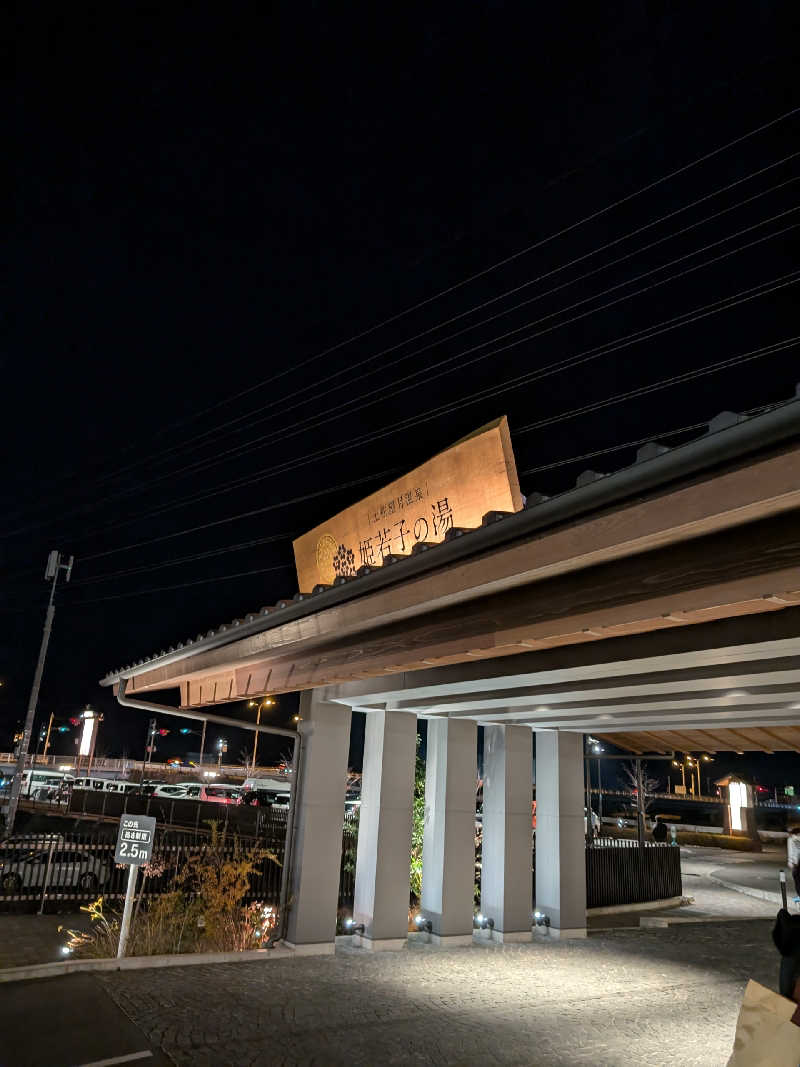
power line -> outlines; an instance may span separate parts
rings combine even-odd
[[[560,414],[541,419],[515,430],[516,436],[560,422],[572,417],[600,409],[677,384],[692,380],[734,366],[786,350],[800,344],[800,334],[725,360],[644,386],[598,401],[593,402]]]
[[[254,422],[263,422],[269,415],[253,420],[254,415],[280,405],[282,414],[301,406],[304,401],[288,407],[284,406],[286,400],[313,392],[316,399],[344,387],[342,383],[320,394],[319,386],[350,373],[440,329],[500,301],[617,245],[745,182],[797,157],[800,152],[795,152],[721,187],[550,270],[509,289],[348,366],[330,374],[326,377],[224,422],[174,446],[165,452],[151,454],[151,458],[159,458],[177,451],[184,453],[206,445],[201,444],[187,450],[186,446],[218,434],[227,427],[242,423],[246,424],[228,432],[233,433],[249,428]],[[411,358],[533,302],[594,275],[631,257],[731,211],[797,180],[792,178],[673,233],[536,296],[495,314],[401,357],[392,362],[399,362]],[[380,372],[385,368],[380,368],[376,371],[368,371],[365,376]]]
[[[548,463],[539,465],[519,472],[519,476],[523,477],[559,468],[583,461],[655,441],[707,427],[707,420],[666,431],[652,432],[646,436],[578,455],[572,456]]]
[[[129,597],[161,592],[215,582],[227,581],[253,575],[286,569],[293,567],[293,563],[287,563],[225,575],[194,580],[170,585],[120,593],[97,598],[86,599],[77,601],[70,601],[70,608],[87,604],[92,604]]]
[[[530,424],[515,431],[516,435],[527,432],[592,411],[703,376],[714,373],[720,370],[782,351],[800,344],[800,335],[798,335],[692,371],[670,377],[648,385],[588,404]],[[230,580],[292,567],[290,563],[258,569],[152,588],[74,602],[77,606],[160,592],[203,584]],[[670,432],[678,433],[704,426],[708,423],[700,423]],[[643,443],[653,439],[653,434],[636,442],[631,442],[627,444]],[[615,450],[628,446],[624,444],[610,449],[600,450],[596,453]]]
[[[353,439],[342,447],[321,449],[294,460],[287,461],[215,487],[171,502],[148,512],[150,516],[160,514],[199,502],[214,496],[231,492],[272,476],[294,470],[322,457],[332,456],[356,446],[379,439],[387,435],[385,431],[380,431],[373,434],[363,435],[359,438]],[[632,293],[626,294],[599,307],[591,309],[581,314],[537,332],[517,339],[507,344],[461,363],[457,369],[461,370],[465,367],[508,350],[518,345],[535,339],[563,326],[571,324],[592,314],[608,309],[622,301],[636,296],[694,272],[753,246],[780,235],[797,227],[792,225],[738,247],[711,259],[653,283]],[[616,342],[608,342],[592,350],[549,365],[533,373],[533,378],[543,377],[571,367],[579,363],[588,362],[590,358],[595,358],[617,349],[613,348],[603,352],[607,345]],[[355,412],[373,404],[378,401],[370,401],[345,411],[334,413],[317,423],[314,428],[341,417],[350,416]],[[431,413],[437,413],[439,409],[434,409],[397,425],[395,429],[388,432],[395,432],[399,429],[409,428],[430,417]],[[421,383],[414,383],[398,388],[396,382],[393,386],[392,398],[396,399],[397,395],[412,388],[417,388]],[[104,529],[113,529],[138,521],[136,517],[108,526]],[[440,377],[450,371],[440,371],[426,376],[425,383]],[[444,361],[448,363],[469,353],[475,351],[474,347]],[[530,323],[509,332],[502,337],[510,336],[537,323]],[[642,331],[637,331],[637,339],[643,339],[641,335],[647,332],[648,328]],[[731,303],[726,307],[715,310],[726,310],[730,307],[737,306],[736,303]],[[10,536],[24,531],[19,530],[10,532],[5,536]],[[288,437],[293,436],[294,432],[285,432],[283,436]],[[695,315],[693,319],[686,321],[694,321],[703,315]],[[399,380],[400,382],[407,381],[409,376]],[[524,379],[515,379],[519,384]],[[800,208],[796,207],[789,210],[796,211]],[[664,269],[668,264],[656,269]],[[730,301],[734,298],[722,298]],[[522,377],[531,380],[528,375]],[[683,315],[689,315],[694,313],[688,312]],[[652,274],[652,270],[644,274]],[[485,346],[475,346],[479,348]],[[688,257],[679,257],[683,259]],[[760,293],[756,295],[765,295]]]
[[[416,303],[296,364],[207,407],[194,412],[189,416],[157,431],[157,436],[233,402],[345,347],[372,334],[385,327],[471,283],[579,228],[709,160],[792,117],[800,111],[800,107],[789,110],[656,179],[651,182],[512,254]],[[97,480],[102,481],[133,468],[151,457],[145,457],[126,467],[119,468]]]
[[[71,582],[72,587],[100,583],[119,578],[123,578],[193,562],[271,543],[286,541],[294,538],[297,535],[293,532],[273,535],[219,547],[215,549],[189,554],[169,560],[164,560],[157,563],[117,570]],[[660,440],[706,427],[708,422],[704,421],[663,431],[653,432],[644,437],[620,443],[578,455],[570,456],[518,472],[521,477],[566,466],[602,455],[609,454],[656,440]],[[11,579],[21,575],[11,575]]]
[[[90,554],[81,554],[80,561],[88,561],[171,539],[201,530],[224,525],[230,522],[260,514],[283,507],[313,499],[337,491],[373,481],[397,473],[396,468],[386,470],[287,500],[267,505],[241,513],[237,515],[196,525],[191,529],[158,536],[120,547]]]
[[[173,559],[151,564],[104,573],[75,581],[71,586],[76,587],[103,582],[122,577],[126,577],[210,558],[272,543],[285,541],[294,537],[295,533],[282,533],[254,539],[205,551],[189,554]]]
[[[745,199],[645,245],[579,276],[500,311],[445,337],[431,342],[423,347],[399,357],[392,361],[396,364],[423,354],[430,349],[449,342],[464,334],[512,313],[529,304],[540,300],[621,263],[633,257],[686,233],[782,188],[799,181],[800,177],[795,176]],[[163,473],[149,480],[146,486],[140,485],[117,491],[117,492],[74,510],[70,514],[76,514],[91,510],[104,501],[126,497],[150,488],[156,483],[198,470],[206,470],[237,456],[251,452],[257,447],[264,447],[270,442],[287,435],[286,427],[282,427],[236,446],[230,448],[212,457],[208,457]],[[539,319],[528,322],[513,330],[491,338],[448,359],[430,365],[436,367],[494,343],[520,330],[540,323],[622,287],[686,259],[701,252],[749,231],[759,225],[763,225],[781,216],[773,217],[722,239],[717,242],[703,246],[695,251],[670,261],[659,266],[565,307],[552,312]],[[256,410],[265,410],[280,404],[281,408],[280,414],[284,415],[306,404],[306,399],[285,407],[284,400],[304,394],[311,390],[315,391],[314,401],[318,401],[331,393],[343,388],[343,384],[335,385],[321,393],[317,391],[319,385],[339,376],[347,371],[339,371],[318,383],[306,386]],[[295,435],[308,427],[313,429],[335,418],[342,417],[345,408],[350,407],[371,396],[382,393],[386,387],[381,387],[346,401],[335,415],[323,417],[319,414],[310,415],[299,421],[293,420],[290,435]],[[372,356],[354,365],[350,370],[356,369],[393,350],[391,347],[376,356]],[[423,374],[431,368],[429,366],[398,380],[402,382],[415,375]],[[516,292],[548,275],[542,275],[537,279],[527,282],[510,292]],[[228,425],[241,419],[248,419],[256,412],[252,412],[229,421]],[[447,321],[452,321],[471,313],[472,309]],[[483,307],[508,294],[485,301]],[[553,274],[565,269],[568,264],[548,273]],[[366,371],[365,377],[380,372],[377,370]],[[416,336],[421,336],[441,327],[437,326]],[[639,232],[656,223],[651,223],[639,228]],[[261,422],[270,417],[264,416],[254,421]],[[610,243],[606,247],[625,239],[624,237]],[[206,432],[206,436],[217,432],[213,429]],[[590,252],[585,255],[590,257],[595,252]],[[188,450],[193,451],[204,444]],[[397,381],[392,383],[393,387],[399,383]],[[53,520],[46,520],[41,525]],[[205,445],[212,443],[206,440]],[[250,420],[248,428],[253,424]],[[396,344],[393,348],[401,347]],[[800,155],[799,151],[793,155]],[[384,371],[385,367],[378,370]]]
[[[373,333],[526,255],[625,204],[651,190],[784,121],[800,112],[800,107],[796,107],[681,166],[551,234],[414,304],[370,327],[357,333],[290,368],[285,370],[194,413],[193,417],[198,417],[234,401],[338,350]]]
[[[282,506],[287,506],[293,503],[311,498],[333,490],[327,490],[291,500],[250,510],[221,519],[200,524],[167,534],[81,557],[86,560],[103,557],[187,535],[206,529],[223,525],[269,511]],[[386,471],[355,481],[334,488],[341,489],[396,473],[396,471]],[[722,368],[716,364],[709,370],[702,368],[681,378],[681,381],[688,380],[692,377],[699,377]],[[484,397],[472,397],[449,406],[448,411],[471,404]],[[758,354],[766,356],[782,349],[774,349],[774,346],[768,346]],[[571,418],[576,412],[565,412],[554,420]],[[384,432],[382,436],[387,436],[398,431],[398,427]],[[659,384],[658,388],[663,388],[679,379],[671,379],[665,384]],[[613,398],[607,398],[601,404],[606,407],[613,402]],[[800,270],[792,281],[784,284],[792,284],[800,279]],[[498,391],[505,391],[509,388],[513,388],[514,384],[501,387]],[[627,399],[630,394],[620,394],[620,399]],[[747,359],[758,358],[758,355],[748,355]],[[515,429],[515,434],[521,432]],[[671,325],[666,329],[672,329]]]
[[[795,227],[790,226],[743,245],[601,305],[590,309],[506,345],[465,361],[463,357],[498,341],[507,338],[642,279],[799,210],[798,205],[685,254],[540,318],[523,324],[498,336],[432,364],[433,368],[448,366],[460,361],[456,369],[460,370],[524,342],[530,341],[642,294],[782,234]],[[285,462],[210,490],[205,490],[166,505],[148,514],[159,514],[198,502],[222,492],[230,492],[259,480],[294,469],[319,456],[334,454],[337,450],[324,449],[298,460]],[[335,412],[323,417],[315,416],[317,420],[310,428],[314,429],[380,402],[380,397],[372,400],[367,398],[384,393],[382,387],[364,394]],[[392,383],[392,397],[451,372],[443,369],[433,374],[428,366],[405,376]],[[139,490],[133,489],[95,500],[88,510]],[[222,460],[210,458],[183,469],[197,472],[209,468]],[[309,429],[301,423],[292,430],[275,431],[285,439]],[[561,361],[542,370],[554,372],[572,365],[570,361]],[[31,525],[9,531],[3,536],[10,537],[29,531]],[[136,522],[136,517],[113,524],[104,529],[113,529]],[[149,483],[148,489],[156,482],[173,475],[165,474]],[[403,386],[403,382],[412,382],[422,374],[423,381]],[[78,508],[66,516],[85,512],[87,508]]]
[[[800,209],[796,206],[727,236],[639,274],[566,306],[549,313],[535,320],[531,320],[521,325],[473,346],[454,355],[437,361],[425,367],[394,380],[391,384],[391,397],[396,396],[398,384],[423,376],[420,385],[438,376],[429,374],[432,369],[453,363],[463,357],[529,328],[602,297],[649,276],[744,234],[794,212]],[[204,459],[169,472],[165,472],[149,482],[147,488],[158,482],[187,473],[209,469],[236,456],[248,453],[254,450],[253,446],[264,447],[273,441],[315,429],[380,401],[376,400],[366,404],[362,402],[373,396],[381,397],[388,386],[380,386],[340,405],[335,413],[324,415],[316,414],[292,423],[292,429],[280,428],[212,457]],[[660,239],[587,274],[529,299],[493,316],[405,356],[400,359],[412,358],[422,354],[430,348],[454,339],[462,334],[512,312],[532,302],[540,299],[602,270],[674,237],[733,209],[729,208],[678,232]],[[549,330],[533,336],[557,329],[612,306],[608,304],[557,324]],[[643,292],[649,291],[651,287],[646,288],[626,295],[621,299],[629,299]],[[123,491],[122,496],[140,491],[139,487]],[[795,177],[775,188],[798,181],[800,177]],[[284,411],[290,411],[305,402],[295,405],[291,405]],[[669,278],[656,284],[664,284],[673,279]],[[489,357],[490,353],[485,357],[480,357],[470,363]],[[314,398],[320,399],[325,396],[326,392]],[[746,203],[757,197],[741,202]],[[745,244],[742,248],[752,247]],[[335,391],[338,386],[328,392]]]
[[[202,560],[271,543],[287,541],[295,537],[296,533],[282,533],[249,540],[201,552],[192,553],[169,560],[163,560],[157,563],[112,571],[71,582],[73,588],[123,578]],[[569,457],[520,472],[520,476],[524,476],[542,471],[556,468],[580,461],[632,447],[657,439],[673,436],[707,426],[706,421],[688,425],[636,440],[621,443],[581,455]]]
[[[796,271],[722,299],[704,307],[680,314],[660,323],[629,334],[612,342],[608,342],[546,367],[512,379],[498,386],[480,391],[458,401],[445,404],[397,424],[391,429],[361,436],[337,448],[310,454],[297,461],[295,467],[312,462],[323,454],[330,456],[397,433],[442,414],[449,413],[505,392],[558,371],[622,349],[643,340],[647,340],[698,320],[739,305],[750,300],[796,283],[800,278],[800,271]],[[176,533],[93,554],[82,559],[92,559],[180,535]],[[90,531],[86,536],[120,527],[136,520],[124,520],[97,531]],[[246,512],[236,518],[257,514],[284,505],[278,504]],[[149,518],[171,509],[170,504],[146,513]],[[218,520],[213,522],[190,528],[188,532],[223,523],[230,520]],[[510,343],[506,348],[519,344],[519,340]],[[293,503],[302,497],[284,503]],[[325,491],[310,496],[322,495]]]

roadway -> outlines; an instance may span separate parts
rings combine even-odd
[[[106,1067],[119,1064],[140,1064],[144,1067],[168,1067],[173,1061],[151,1042],[117,1004],[94,974],[74,974],[63,977],[4,984],[0,998],[0,1063],[5,1067]]]

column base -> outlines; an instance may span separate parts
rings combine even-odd
[[[587,938],[587,928],[560,928],[540,926],[534,928],[537,935],[543,938],[548,938],[552,940],[556,940],[580,938]]]
[[[321,955],[334,954],[335,950],[335,942],[307,943],[293,943],[284,939],[283,944],[294,951],[296,955]]]
[[[373,939],[367,936],[359,934],[353,934],[351,943],[353,947],[357,947],[369,951],[401,951],[407,949],[408,941],[407,935],[401,938],[393,938]]]
[[[428,934],[431,944],[443,947],[453,947],[467,945],[473,944],[473,937],[472,933],[459,935],[442,935],[434,933]]]
[[[479,940],[497,943],[523,943],[532,941],[533,935],[531,930],[513,931],[502,931],[486,928],[488,929],[479,929],[475,931],[473,936]]]

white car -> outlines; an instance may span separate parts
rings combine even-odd
[[[67,844],[59,844],[54,850],[50,859],[50,849],[15,854],[0,853],[0,887],[4,893],[13,894],[27,889],[44,887],[48,864],[50,861],[49,887],[67,889],[80,889],[91,893],[96,891],[108,881],[111,872],[109,863],[86,851]]]

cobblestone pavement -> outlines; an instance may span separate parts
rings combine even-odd
[[[98,981],[155,1045],[160,1047],[179,1065],[253,1065],[499,1064],[657,1067],[722,1066],[730,1054],[739,1002],[749,976],[776,988],[778,959],[770,940],[770,920],[679,925],[656,931],[613,931],[574,941],[446,949],[418,945],[396,954],[343,949],[334,956],[97,975]]]

